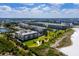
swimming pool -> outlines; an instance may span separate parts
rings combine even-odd
[[[7,32],[9,32],[9,30],[5,28],[0,28],[0,33]]]

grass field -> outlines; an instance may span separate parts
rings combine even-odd
[[[45,39],[46,37],[45,36],[41,36],[41,37],[31,40],[23,42],[23,44],[28,46],[29,47],[37,47],[38,46],[36,42],[37,41],[41,41]]]

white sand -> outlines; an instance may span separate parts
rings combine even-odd
[[[76,31],[72,34],[71,38],[72,42],[72,45],[70,46],[59,49],[59,50],[69,56],[79,56],[79,28],[72,28]]]

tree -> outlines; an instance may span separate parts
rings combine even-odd
[[[24,47],[25,50],[29,48],[28,47],[26,44]]]
[[[46,28],[43,32],[43,33],[46,37],[48,35],[47,30]]]

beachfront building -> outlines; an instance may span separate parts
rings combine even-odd
[[[73,27],[69,24],[63,23],[59,24],[49,23],[45,23],[49,25],[47,26],[50,28],[61,30],[64,30],[68,28]]]
[[[30,27],[30,25],[28,24],[23,23],[19,23],[18,26],[20,26],[22,28],[29,29]]]
[[[36,32],[38,31],[25,30],[20,30],[15,33],[15,38],[20,40],[21,41],[29,40],[30,39],[36,38],[41,35],[39,34],[41,33]]]
[[[36,31],[40,33],[40,35],[43,35],[43,32],[47,30],[47,28],[45,27],[40,26],[36,25],[33,25],[29,24],[31,25],[24,23],[20,23],[19,26],[26,29],[30,29]]]
[[[31,25],[31,29],[43,34],[44,31],[47,30],[47,29],[48,28],[39,26],[33,25]]]
[[[46,27],[54,29],[63,30],[71,27],[73,26],[69,23],[63,23],[57,24],[59,23],[53,23],[41,22],[37,22],[34,24],[38,24],[36,25],[40,24],[44,24],[45,26]]]

